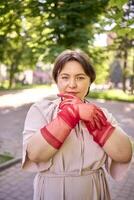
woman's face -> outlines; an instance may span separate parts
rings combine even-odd
[[[57,79],[57,83],[58,89],[60,93],[66,93],[74,95],[80,98],[80,99],[84,99],[85,95],[86,96],[88,89],[90,85],[90,80],[89,76],[86,75],[82,66],[79,62],[75,61],[68,61],[64,66],[60,73],[58,75]]]

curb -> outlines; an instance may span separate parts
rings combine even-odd
[[[22,159],[20,158],[14,158],[16,159],[11,159],[11,160],[4,163],[0,165],[0,172],[18,163],[21,162]]]

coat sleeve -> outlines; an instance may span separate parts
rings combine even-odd
[[[39,132],[40,128],[49,122],[51,112],[50,111],[50,110],[52,103],[48,101],[44,101],[43,103],[37,103],[32,105],[29,110],[26,117],[24,125],[23,136],[23,143],[22,160],[22,169],[29,171],[35,171],[35,172],[47,170],[51,165],[52,163],[51,159],[47,162],[36,163],[29,160],[29,159],[27,156],[27,147],[29,139],[34,135],[32,134],[39,134]]]
[[[113,163],[115,164],[111,163],[114,161],[109,157],[108,156],[105,164],[105,167],[110,176],[114,179],[118,181],[119,180],[123,179],[124,177],[127,173],[134,159],[133,153],[134,151],[134,141],[132,137],[128,136],[129,140],[131,144],[132,150],[132,157],[130,161],[131,162],[125,163]],[[112,114],[107,111],[107,109],[103,109],[103,111],[105,114],[109,122],[111,122],[112,125],[116,127],[118,131],[122,134],[123,134],[127,135],[126,134],[119,124],[113,116]]]

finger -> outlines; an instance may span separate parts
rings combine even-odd
[[[107,119],[103,118],[100,118],[101,122],[103,125],[104,127],[107,123]]]
[[[105,115],[101,115],[103,114],[97,112],[96,115],[96,116],[98,119],[98,120],[101,124],[101,125],[105,126],[106,124],[107,119],[103,116]]]
[[[102,110],[101,110],[97,108],[97,110],[96,110],[99,116],[100,116],[104,119],[107,120],[106,116],[105,115]]]
[[[82,102],[76,99],[65,99],[60,103],[62,104],[66,103],[73,104],[78,104]]]
[[[64,99],[62,102],[62,103],[67,102],[72,102],[74,100],[70,99]]]
[[[66,93],[62,94],[58,94],[58,96],[61,96],[59,97],[67,99],[74,100],[75,102],[76,103],[82,103],[81,99],[71,94],[66,94],[68,93],[64,94]],[[63,100],[64,100],[65,99],[63,99]]]
[[[90,122],[85,122],[85,124],[87,128],[87,129],[90,131],[88,132],[93,131],[92,126],[90,126]]]
[[[92,119],[88,122],[90,122],[90,126],[92,131],[95,130],[96,126],[95,128],[95,123],[94,119]]]
[[[71,104],[76,103],[76,100],[69,99],[64,99],[60,104],[70,103],[68,104],[73,103]]]
[[[89,125],[92,132],[96,129],[95,126],[92,126],[94,125],[90,122],[92,121],[90,121]]]
[[[66,106],[69,106],[74,104],[70,102],[64,102],[66,103],[61,104],[63,103],[59,104],[59,108],[62,109]]]
[[[99,118],[94,118],[95,125],[97,129],[101,130],[103,125],[102,126],[101,122]]]
[[[59,108],[62,109],[66,106],[76,105],[78,103],[72,100],[66,100],[68,99],[64,100],[59,104]]]

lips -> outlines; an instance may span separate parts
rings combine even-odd
[[[79,93],[77,92],[65,92],[68,94],[75,95],[75,96]]]

